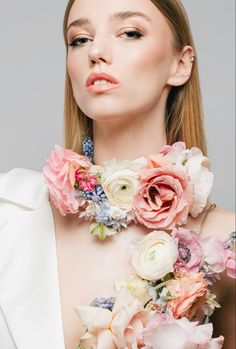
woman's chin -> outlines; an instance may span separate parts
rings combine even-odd
[[[91,119],[98,122],[101,121],[112,121],[117,120],[115,121],[121,120],[125,120],[127,116],[127,113],[118,113],[113,110],[109,112],[109,111],[105,109],[104,112],[99,112],[98,114],[98,111],[94,112],[86,112],[85,115],[86,115]]]

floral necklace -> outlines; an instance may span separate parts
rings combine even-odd
[[[213,183],[213,173],[207,168],[209,161],[198,148],[186,149],[184,142],[178,142],[170,146],[164,146],[159,153],[132,161],[115,159],[105,162],[103,166],[93,165],[93,139],[86,137],[83,142],[84,155],[80,155],[70,150],[55,146],[47,163],[43,170],[52,200],[62,215],[78,213],[79,217],[92,222],[90,226],[90,233],[98,236],[102,241],[107,236],[111,236],[124,229],[132,222],[142,224],[148,228],[170,230],[176,226],[180,226],[186,223],[189,214],[196,218],[205,208]]]
[[[144,237],[131,242],[128,251],[134,271],[132,275],[127,275],[113,281],[114,297],[106,298],[102,297],[94,299],[89,306],[76,305],[74,309],[87,330],[80,340],[78,349],[182,349],[190,347],[194,349],[221,349],[224,341],[223,335],[212,340],[213,325],[208,321],[215,309],[220,306],[210,288],[219,278],[219,274],[226,270],[229,277],[236,278],[235,255],[231,249],[236,239],[236,232],[231,233],[225,243],[214,237],[200,238],[199,231],[181,228],[187,221],[188,216],[197,217],[204,209],[213,184],[213,175],[208,168],[209,161],[197,147],[186,149],[185,143],[179,141],[171,146],[164,146],[159,153],[131,161],[114,159],[106,162],[101,167],[93,164],[93,143],[90,137],[83,140],[83,156],[70,150],[55,146],[43,170],[51,198],[62,215],[71,213],[91,222],[90,233],[97,236],[102,240],[123,230],[132,222],[141,224],[153,230]],[[203,326],[192,320],[200,310],[207,317]]]

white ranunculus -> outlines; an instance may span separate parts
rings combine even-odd
[[[130,210],[133,205],[133,199],[136,192],[138,188],[139,182],[139,171],[143,165],[141,164],[126,160],[118,161],[114,159],[113,160],[105,162],[105,166],[104,171],[101,178],[101,182],[103,189],[109,200],[113,204],[118,206],[123,209]]]
[[[204,209],[205,207],[214,182],[214,176],[212,172],[208,169],[209,163],[209,159],[203,155],[200,149],[196,148],[192,148],[188,154],[188,158],[185,165],[186,171],[190,178],[194,186],[194,199],[193,203],[190,208],[190,213],[193,217],[197,217]]]
[[[173,271],[173,267],[177,260],[178,256],[178,252],[177,245],[169,234],[163,231],[153,231],[144,238],[140,240],[135,241],[130,245],[129,251],[132,257],[131,262],[137,273],[140,277],[146,280],[153,281],[159,280],[165,276],[169,273]]]
[[[115,280],[113,284],[115,292],[118,294],[122,288],[127,290],[137,299],[144,305],[149,301],[151,297],[149,295],[147,285],[148,287],[148,281],[141,279],[138,275],[134,274],[131,274],[124,277],[121,277]]]
[[[126,218],[127,214],[127,212],[126,211],[121,209],[120,207],[116,206],[112,206],[114,205],[110,206],[108,212],[110,216],[113,220],[121,220]]]

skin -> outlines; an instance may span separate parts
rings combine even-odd
[[[168,94],[172,86],[185,84],[191,75],[193,51],[192,47],[186,45],[180,53],[173,49],[171,31],[164,17],[150,0],[121,0],[117,1],[105,0],[76,0],[71,9],[68,21],[68,26],[78,18],[85,17],[91,21],[91,25],[81,27],[71,26],[68,32],[68,45],[74,41],[78,46],[68,48],[67,68],[72,84],[74,96],[81,110],[93,120],[95,151],[95,163],[99,164],[114,157],[118,159],[133,159],[140,156],[158,152],[161,147],[167,143],[164,123],[165,105]],[[78,221],[73,215],[61,216],[51,202],[55,225],[60,283],[60,288],[66,349],[74,349],[83,331],[77,316],[73,309],[73,304],[88,304],[94,297],[112,294],[112,285],[111,280],[130,271],[130,262],[127,256],[126,248],[131,240],[147,233],[145,227],[138,225],[130,225],[125,234],[117,235],[112,239],[101,243],[93,239],[88,232],[89,223],[84,221],[78,226]],[[224,349],[233,348],[234,318],[233,308],[234,294],[234,281],[223,274],[222,282],[218,282],[213,290],[222,306],[212,321],[217,331],[214,336],[224,334],[226,338]],[[235,228],[235,218],[233,213],[217,208],[210,213],[201,229],[202,238],[212,234],[224,241]],[[102,94],[92,94],[85,89],[85,82],[90,72],[106,72],[119,80],[120,84],[118,88]],[[140,11],[151,19],[148,22],[138,16],[122,20],[109,21],[109,16],[120,11]],[[186,228],[199,228],[203,213],[194,219],[190,217]],[[137,30],[143,34],[140,40],[134,36],[123,32]],[[97,260],[101,272],[97,272]],[[74,276],[80,274],[80,279]]]

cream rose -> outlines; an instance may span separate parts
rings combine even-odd
[[[194,186],[194,199],[192,204],[190,208],[190,213],[193,217],[197,217],[203,210],[206,205],[207,201],[213,185],[214,177],[213,173],[209,169],[209,159],[203,155],[202,151],[197,147],[193,147],[190,149],[186,149],[186,146],[184,142],[176,142],[171,146],[167,145],[162,148],[161,152],[164,156],[164,159],[171,163],[176,165],[180,169],[185,171],[189,175],[190,179]]]
[[[102,174],[101,179],[101,183],[105,193],[111,203],[120,207],[121,208],[128,210],[132,209],[134,196],[137,190],[139,183],[139,178],[138,173],[140,169],[143,165],[133,162],[126,160],[118,161],[114,159],[113,160],[105,162],[105,168]]]
[[[178,256],[178,250],[176,245],[174,241],[171,236],[163,231],[153,231],[144,238],[144,239],[132,242],[129,251],[132,256],[131,262],[137,273],[140,277],[146,280],[153,281],[160,279],[169,273],[173,271],[173,267],[177,260]]]
[[[213,173],[209,171],[209,159],[203,155],[201,151],[197,148],[192,148],[188,154],[188,159],[185,165],[187,172],[191,180],[194,185],[194,200],[190,208],[190,213],[193,217],[197,217],[201,213],[205,207],[214,182],[214,177]]]
[[[147,289],[148,281],[142,279],[138,276],[135,274],[131,274],[124,277],[121,277],[115,280],[113,285],[114,287],[115,292],[118,294],[121,289],[125,289],[131,293],[133,297],[137,299],[144,305],[150,300],[150,297]]]

